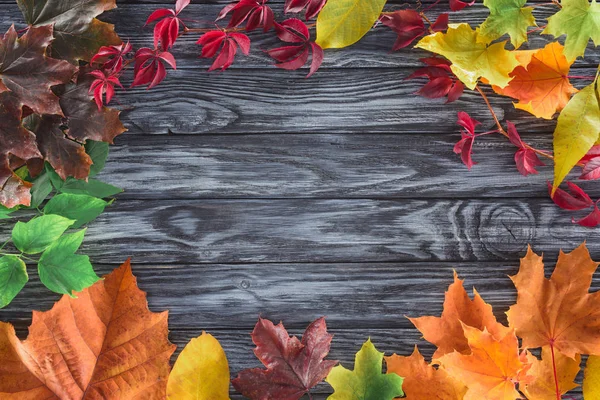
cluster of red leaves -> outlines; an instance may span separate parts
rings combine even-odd
[[[218,53],[213,63],[209,69],[211,71],[218,69],[224,70],[231,66],[235,58],[238,46],[244,55],[248,55],[250,50],[250,39],[244,34],[232,32],[228,33],[220,30],[216,30],[205,33],[196,43],[202,46],[201,57],[206,58],[212,58]]]
[[[189,5],[190,0],[177,0],[176,2],[175,9],[159,9],[153,12],[146,21],[146,25],[161,19],[154,27],[154,47],[158,48],[159,41],[164,51],[171,48],[175,43],[179,35],[180,25],[186,27],[182,20],[178,17],[182,10]]]
[[[450,68],[450,62],[444,59],[435,57],[421,58],[421,61],[428,66],[420,68],[404,79],[426,78],[430,81],[415,93],[427,98],[441,98],[447,96],[446,104],[453,102],[460,98],[464,90],[464,84],[454,76]]]
[[[276,66],[283,69],[294,70],[298,69],[306,64],[309,56],[309,52],[312,51],[312,60],[309,72],[307,78],[316,72],[320,66],[324,57],[322,48],[317,44],[310,41],[310,35],[309,30],[305,23],[298,19],[292,18],[284,21],[280,24],[276,24],[276,30],[278,38],[284,42],[293,44],[269,50],[268,54],[277,61]]]
[[[575,184],[567,181],[568,191],[558,188],[552,197],[552,186],[548,181],[549,192],[555,204],[564,210],[577,211],[592,208],[592,211],[586,216],[578,220],[572,219],[573,222],[585,227],[596,227],[600,222],[600,211],[598,207],[598,203],[600,199],[594,202],[585,191]]]
[[[327,0],[286,0],[284,8],[285,13],[300,13],[304,9],[306,9],[305,16],[306,21],[307,21],[317,16],[318,14],[324,6]]]
[[[393,46],[392,50],[396,51],[402,48],[409,46],[413,41],[429,32],[437,32],[446,30],[448,26],[448,13],[440,14],[435,22],[429,26],[429,30],[425,26],[423,15],[413,10],[408,9],[406,10],[400,10],[390,13],[383,14],[379,20],[388,27],[398,34],[398,38]]]
[[[246,31],[251,31],[259,27],[262,27],[264,32],[268,32],[274,25],[274,13],[270,7],[265,4],[269,0],[261,0],[260,2],[256,0],[240,0],[239,2],[230,4],[223,8],[216,20],[216,22],[226,17],[231,11],[232,15],[227,28],[235,28],[239,26],[245,21],[247,21],[245,27]]]

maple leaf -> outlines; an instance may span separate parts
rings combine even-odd
[[[536,26],[535,19],[532,14],[533,7],[522,7],[526,4],[526,0],[484,0],[483,4],[490,10],[490,14],[480,26],[480,37],[484,42],[488,43],[499,38],[505,34],[508,34],[512,43],[517,50],[522,43],[527,41],[527,29],[531,26]]]
[[[541,161],[536,153],[525,145],[522,140],[514,124],[509,121],[505,121],[508,127],[507,131],[510,141],[520,149],[515,154],[515,162],[518,170],[523,176],[527,176],[529,174],[537,174],[538,172],[534,167],[546,165]]]
[[[148,85],[147,89],[151,89],[163,81],[167,73],[164,63],[166,63],[176,70],[176,61],[172,54],[166,51],[162,51],[158,49],[140,48],[135,55],[134,80],[131,86],[133,87],[143,85]]]
[[[548,23],[542,34],[550,34],[558,37],[564,34],[567,36],[565,42],[565,55],[567,59],[572,62],[579,56],[583,56],[588,43],[591,38],[596,46],[600,43],[600,5],[594,0],[590,2],[587,0],[561,0],[561,9],[555,14],[548,18]]]
[[[399,10],[394,12],[381,15],[379,20],[399,35],[392,49],[394,51],[409,46],[413,41],[427,32],[422,16],[416,11],[408,9],[409,10]],[[448,28],[448,13],[439,14],[437,20],[429,27],[434,31],[442,31]]]
[[[132,51],[132,46],[129,41],[128,42],[120,45],[106,46],[102,46],[94,56],[90,59],[90,64],[100,64],[100,68],[109,72],[116,73],[122,70],[125,57],[127,55]]]
[[[41,114],[62,114],[57,98],[51,90],[52,86],[68,82],[78,69],[67,62],[50,58],[45,55],[47,47],[51,43],[53,35],[53,26],[47,26],[36,28],[32,27],[20,38],[12,25],[7,32],[0,40],[0,86],[0,93],[9,91],[18,99],[21,105],[26,105],[35,112]]]
[[[99,21],[95,17],[106,11],[116,8],[116,0],[16,0],[27,23],[36,27],[50,25],[54,27],[54,40],[51,47],[52,56],[75,63],[79,60],[89,61],[99,48],[104,45],[117,45],[122,42],[114,30],[114,25]]]
[[[519,272],[511,278],[517,289],[517,302],[507,312],[509,326],[516,329],[517,335],[522,338],[524,347],[531,348],[550,346],[572,359],[577,354],[600,354],[600,293],[589,294],[589,290],[593,274],[599,264],[592,260],[584,243],[567,255],[561,251],[555,268],[550,279],[544,278],[544,267],[541,256],[536,255],[529,247],[527,254],[521,261]]]
[[[449,27],[446,33],[438,32],[422,38],[415,47],[430,51],[442,55],[452,62],[451,69],[458,78],[470,89],[474,89],[480,77],[485,78],[490,84],[505,87],[511,79],[508,74],[519,64],[514,54],[504,48],[506,41],[489,45],[481,43],[480,32],[472,29],[468,23]]]
[[[529,399],[536,400],[556,400],[558,396],[556,392],[557,383],[554,374],[557,371],[558,389],[561,395],[578,386],[574,381],[580,369],[580,364],[581,358],[578,354],[574,359],[567,357],[560,353],[556,353],[553,358],[550,348],[547,346],[542,348],[542,361],[530,355],[528,359],[533,364],[528,374],[534,377],[531,383],[525,385],[521,390]]]
[[[563,47],[560,43],[554,42],[537,51],[516,52],[520,64],[509,74],[513,78],[504,89],[493,85],[494,92],[520,100],[514,107],[527,111],[539,118],[551,119],[556,112],[562,110],[567,104],[572,95],[578,91],[572,86],[567,75],[573,62],[568,62],[563,53]]]
[[[201,52],[201,57],[206,58],[212,58],[220,51],[219,55],[215,59],[208,71],[212,71],[220,68],[223,71],[231,66],[235,58],[238,45],[244,55],[248,55],[250,51],[250,39],[246,35],[239,33],[229,33],[219,30],[214,30],[206,33],[200,37],[196,43],[203,46]]]
[[[233,386],[246,397],[257,399],[277,398],[278,400],[299,399],[325,378],[337,362],[332,360],[324,360],[329,351],[331,341],[333,336],[327,333],[325,318],[320,318],[311,323],[305,331],[301,341],[294,336],[290,337],[282,323],[275,325],[266,319],[260,318],[252,333],[252,339],[256,346],[254,352],[267,369],[254,368],[242,371],[232,382]]]
[[[456,351],[444,355],[436,361],[440,363],[441,367],[456,379],[462,382],[468,389],[464,399],[509,400],[521,399],[520,395],[516,388],[516,384],[526,384],[532,381],[533,377],[527,373],[531,366],[524,354],[520,354],[518,338],[512,330],[502,336],[493,335],[484,328],[483,331],[463,324],[464,336],[467,337],[470,354],[462,354]]]
[[[361,350],[356,354],[354,370],[351,371],[339,365],[332,369],[326,380],[334,389],[334,393],[327,400],[369,400],[373,399],[382,400],[390,400],[404,395],[402,388],[403,378],[395,374],[384,374],[381,372],[384,354],[383,352],[379,352],[372,343],[369,338],[362,346]]]
[[[459,279],[455,271],[454,281],[449,287],[445,295],[444,306],[441,317],[427,316],[409,319],[423,335],[426,340],[436,345],[437,349],[433,356],[434,359],[455,351],[466,354],[470,351],[468,340],[464,333],[463,324],[480,330],[484,329],[492,335],[503,338],[509,332],[508,328],[497,322],[492,311],[492,307],[483,300],[474,288],[474,300],[470,299],[463,286],[463,281]]]
[[[279,63],[274,64],[279,68],[290,70],[295,70],[300,68],[307,62],[310,50],[312,50],[312,60],[309,72],[307,78],[311,76],[317,71],[322,63],[324,55],[320,46],[315,43],[310,41],[310,34],[307,26],[299,19],[291,18],[275,25],[278,38],[285,42],[292,43],[295,45],[285,46],[269,50],[266,52]]]
[[[385,358],[387,366],[387,374],[394,373],[404,378],[402,386],[404,392],[407,400],[437,399],[450,400],[462,400],[467,390],[465,386],[447,374],[444,370],[435,368],[431,365],[427,364],[416,346],[410,357],[399,356],[395,354]]]
[[[229,400],[229,384],[230,376],[228,363],[225,353],[220,344],[212,335],[202,332],[201,336],[192,339],[185,347],[178,357],[169,377],[167,388],[167,399],[172,400]]]
[[[263,31],[266,32],[270,30],[274,25],[274,14],[271,8],[264,4],[269,0],[239,0],[238,2],[227,5],[219,14],[216,21],[223,19],[231,12],[233,13],[227,28],[232,28],[237,27],[247,20],[245,29],[250,32],[258,27],[263,27]]]
[[[100,111],[101,111],[104,104],[109,104],[114,95],[115,91],[114,86],[116,85],[123,88],[118,77],[115,73],[109,73],[108,75],[104,72],[100,70],[96,70],[89,73],[95,78],[91,84],[88,93],[93,93],[94,99]],[[103,93],[105,96],[105,102],[103,102]]]
[[[327,0],[285,0],[284,11],[286,13],[298,13],[306,8],[305,16],[305,20],[307,21],[315,17],[321,10],[324,6]]]
[[[185,25],[182,20],[178,17],[182,10],[189,5],[190,0],[177,0],[175,9],[159,9],[154,11],[148,18],[145,24],[145,26],[159,19],[163,19],[155,25],[154,32],[154,47],[157,48],[160,41],[163,50],[168,50],[173,46],[179,35],[180,24],[185,27]]]
[[[600,356],[590,356],[586,362],[586,366],[584,375],[583,386],[583,395],[586,400],[597,400],[597,396],[600,392]]]
[[[167,312],[153,313],[148,310],[145,293],[138,288],[129,263],[128,261],[91,287],[77,294],[76,300],[65,295],[48,312],[33,312],[33,318],[26,341],[20,341],[15,334],[14,328],[9,323],[0,323],[0,397],[7,396],[24,400],[45,398],[51,399],[146,398],[164,398],[170,366],[169,359],[176,347],[168,341]]]

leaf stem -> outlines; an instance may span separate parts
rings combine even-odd
[[[9,243],[11,239],[10,238],[6,240],[2,245],[1,247],[0,245],[0,251],[4,249],[5,246]]]
[[[556,366],[555,357],[554,346],[552,342],[551,341],[550,345],[552,360],[553,371],[554,377],[556,396],[556,400],[561,400],[561,396],[559,386],[557,374],[557,370]]]

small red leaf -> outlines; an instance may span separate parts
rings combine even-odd
[[[438,32],[446,30],[448,27],[449,20],[449,16],[448,13],[442,13],[444,14],[440,14],[436,20],[430,27],[434,32]]]
[[[234,28],[239,26],[245,21],[247,21],[245,28],[248,32],[262,26],[265,33],[274,26],[274,14],[271,8],[264,4],[267,0],[262,0],[262,4],[255,0],[240,0],[239,2],[227,5],[220,12],[216,20],[220,20],[226,17],[232,11],[232,15],[227,28]]]
[[[457,80],[454,83],[454,84],[448,93],[447,102],[447,103],[451,103],[457,100],[463,93],[464,89],[464,85],[461,81]]]
[[[572,222],[580,225],[586,227],[591,227],[589,228],[595,227],[600,224],[600,211],[598,208],[597,203],[595,203],[592,212],[585,217],[579,220],[574,220],[576,219],[572,218]]]
[[[303,43],[307,41],[310,37],[309,30],[305,23],[301,20],[294,18],[284,20],[281,24],[277,23],[275,25],[276,34],[280,40],[285,42],[292,43]]]
[[[472,148],[474,141],[474,137],[467,134],[464,131],[461,135],[461,140],[455,144],[454,149],[454,153],[461,155],[462,162],[466,165],[469,170],[476,164],[472,159]]]
[[[583,168],[582,175],[578,179],[587,180],[595,180],[600,178],[600,157],[596,157],[585,163]]]
[[[466,130],[470,135],[474,135],[475,130],[476,126],[480,125],[482,123],[470,117],[467,112],[461,111],[459,113],[458,111],[458,116],[457,123],[461,126],[466,129]]]
[[[423,35],[426,31],[423,20],[420,14],[413,10],[399,10],[389,14],[385,14],[380,17],[380,21],[398,34],[398,38],[392,48],[393,51],[395,51],[408,46],[417,38]]]
[[[176,69],[176,62],[171,53],[165,51],[153,50],[149,48],[141,48],[136,53],[135,57],[134,80],[131,86],[133,87],[148,84],[148,90],[159,84],[166,76],[166,70],[163,63],[164,62],[168,63],[173,69]]]
[[[474,0],[470,2],[466,2],[459,0],[449,0],[450,9],[453,11],[459,11],[463,9],[468,6],[472,6],[475,2],[475,0]]]
[[[418,91],[416,93],[424,97],[429,98],[439,98],[447,95],[452,87],[453,82],[451,78],[447,77],[438,77],[433,79],[426,84]]]
[[[580,187],[573,183],[567,182],[570,191],[568,192],[557,187],[554,196],[550,195],[555,204],[561,208],[567,210],[580,210],[588,208],[594,204],[590,197]],[[552,194],[552,184],[548,182],[549,193]]]
[[[250,49],[251,42],[247,35],[240,33],[228,33],[218,30],[214,30],[206,33],[200,37],[196,43],[203,46],[201,53],[201,57],[206,58],[212,58],[219,52],[213,63],[209,69],[210,72],[217,69],[226,70],[234,61],[238,45],[244,54],[248,56]]]
[[[535,167],[540,166],[546,165],[540,160],[538,156],[533,150],[525,148],[520,148],[515,154],[515,162],[518,170],[523,176],[527,176],[529,174],[539,174]]]

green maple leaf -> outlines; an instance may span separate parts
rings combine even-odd
[[[378,351],[370,340],[364,343],[360,351],[356,354],[354,371],[349,370],[340,365],[333,368],[329,374],[326,380],[335,390],[328,400],[390,400],[404,395],[402,388],[403,378],[395,374],[382,374],[382,365],[384,353]]]
[[[22,12],[27,23],[34,26],[54,25],[54,33],[55,39],[52,45],[52,56],[74,62],[81,60],[88,61],[102,45],[116,45],[122,42],[114,30],[114,26],[94,18],[102,13],[116,7],[116,0],[17,0],[18,5]]]
[[[515,48],[519,48],[521,44],[527,41],[527,29],[531,26],[536,26],[535,19],[532,14],[533,7],[522,7],[526,4],[526,0],[484,0],[484,5],[490,9],[490,14],[480,27],[480,39],[484,39],[490,42],[506,34],[510,36],[511,42]]]
[[[591,3],[586,0],[561,0],[562,7],[560,11],[548,19],[548,25],[542,33],[547,34],[551,34],[557,37],[562,35],[566,35],[564,54],[569,61],[573,61],[579,56],[583,56],[590,38],[591,38],[596,46],[600,43],[600,5],[594,0]]]

